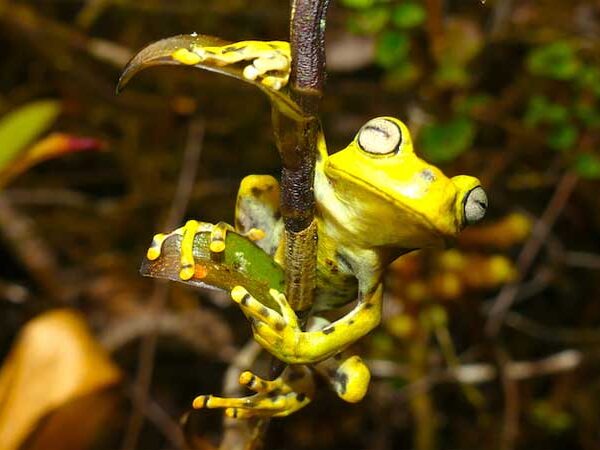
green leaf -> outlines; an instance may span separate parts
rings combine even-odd
[[[531,51],[527,59],[527,68],[532,74],[558,80],[570,80],[576,77],[579,71],[581,66],[580,62],[577,58],[576,52],[572,44],[567,41],[558,41],[535,48]]]
[[[536,95],[530,99],[525,115],[524,120],[525,124],[530,127],[534,127],[540,124],[557,124],[565,122],[569,119],[569,112],[567,108],[560,104],[551,102],[547,97],[540,95]]]
[[[284,292],[284,272],[282,267],[270,256],[249,239],[231,231],[226,234],[226,250],[220,254],[211,253],[209,248],[210,238],[210,232],[199,232],[194,239],[193,250],[196,274],[200,274],[187,281],[181,280],[179,276],[180,262],[181,236],[172,236],[163,242],[161,254],[158,259],[152,261],[145,259],[140,270],[142,275],[157,278],[167,279],[198,287],[212,287],[229,291],[235,286],[240,285],[247,289],[255,298],[271,308],[278,310],[279,308],[269,294],[269,289],[276,289],[280,292]]]
[[[406,60],[397,66],[391,69],[386,72],[384,81],[386,89],[395,90],[400,90],[405,89],[416,81],[421,74],[420,68],[408,60]]]
[[[568,123],[566,123],[556,127],[548,133],[547,143],[552,149],[562,151],[568,150],[574,146],[578,138],[579,133],[577,127]]]
[[[596,180],[600,179],[600,159],[598,156],[591,154],[579,154],[576,158],[573,164],[573,168],[577,174],[586,179]]]
[[[359,10],[371,8],[374,4],[376,0],[342,0],[341,3],[343,6],[354,9],[361,9]]]
[[[24,149],[43,133],[47,131],[61,112],[60,102],[52,100],[41,100],[39,101],[31,102],[4,116],[0,120],[0,170],[4,169],[8,164],[16,158],[19,154]]]
[[[477,93],[461,98],[454,104],[454,111],[459,114],[471,115],[481,108],[485,108],[492,100],[492,97],[490,95],[482,93]]]
[[[441,88],[463,87],[468,85],[470,80],[469,74],[464,66],[457,64],[445,63],[438,67],[434,75],[434,80],[436,85]]]
[[[399,28],[407,29],[416,27],[422,24],[425,20],[426,16],[426,12],[422,5],[416,2],[409,1],[401,4],[395,7],[392,14],[392,23]]]
[[[474,140],[476,128],[472,120],[464,116],[459,116],[445,123],[434,123],[424,126],[419,136],[420,147],[426,159],[434,163],[442,163],[451,161],[470,148]]]
[[[349,18],[347,26],[349,31],[356,34],[374,35],[382,30],[389,22],[391,13],[389,9],[385,7],[376,7],[363,12],[363,11],[355,13]]]
[[[600,128],[600,112],[595,104],[579,103],[574,107],[575,115],[585,126],[589,128],[596,129]]]
[[[586,89],[592,93],[595,97],[600,97],[600,69],[594,66],[586,66],[581,68],[577,77],[577,82],[580,88]]]
[[[376,46],[375,60],[379,65],[385,68],[391,68],[399,65],[405,61],[408,55],[410,48],[410,39],[406,33],[394,31],[387,31],[380,36]]]

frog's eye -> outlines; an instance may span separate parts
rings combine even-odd
[[[479,222],[485,215],[488,205],[488,200],[485,192],[481,186],[478,186],[471,190],[467,195],[464,202],[464,212],[465,222],[470,225]]]
[[[384,118],[376,118],[366,123],[359,132],[357,141],[361,149],[368,153],[378,155],[385,155],[396,152],[399,148],[402,142],[402,132],[396,123]]]

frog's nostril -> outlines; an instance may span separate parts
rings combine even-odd
[[[487,195],[481,186],[478,186],[470,191],[466,196],[464,203],[464,213],[465,223],[470,225],[479,222],[485,215],[488,205]]]

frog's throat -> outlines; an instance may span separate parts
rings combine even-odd
[[[460,224],[456,220],[454,221],[456,232],[448,234],[441,231],[433,225],[430,219],[422,213],[413,209],[409,209],[386,191],[382,190],[347,171],[336,167],[331,164],[327,164],[327,170],[335,178],[341,175],[345,176],[353,180],[354,183],[362,186],[369,191],[374,193],[392,204],[397,208],[404,211],[408,211],[414,216],[419,218],[421,222],[429,225],[429,231],[438,237],[440,241],[447,245],[461,228]]]

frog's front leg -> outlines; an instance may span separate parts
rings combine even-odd
[[[314,396],[315,390],[314,379],[310,369],[304,366],[290,366],[274,381],[265,380],[248,371],[244,372],[240,375],[239,383],[257,393],[249,396],[234,398],[226,398],[209,395],[198,396],[192,404],[195,409],[210,408],[208,409],[223,408],[227,416],[235,418],[264,417],[281,417],[286,416],[300,409],[308,404]]]
[[[280,307],[280,312],[267,307],[255,299],[241,286],[235,286],[231,293],[233,300],[240,305],[241,309],[251,322],[255,340],[271,353],[279,359],[289,364],[313,364],[335,355],[366,334],[379,324],[381,318],[382,298],[382,286],[379,282],[374,288],[362,295],[357,306],[349,313],[321,330],[315,331],[303,331],[300,327],[296,314],[289,305],[283,294],[275,290],[270,291],[271,295]]]
[[[188,220],[184,226],[166,234],[160,233],[155,235],[146,255],[149,260],[155,260],[161,255],[163,242],[172,236],[178,235],[182,237],[180,253],[180,270],[179,275],[182,280],[189,280],[195,275],[195,264],[193,252],[194,239],[197,233],[204,232],[210,232],[209,245],[209,249],[211,253],[216,254],[222,253],[226,247],[225,240],[227,231],[235,231],[233,227],[224,222],[214,224],[192,220]],[[245,233],[240,233],[252,240],[262,239],[265,235],[261,230],[251,229]]]

